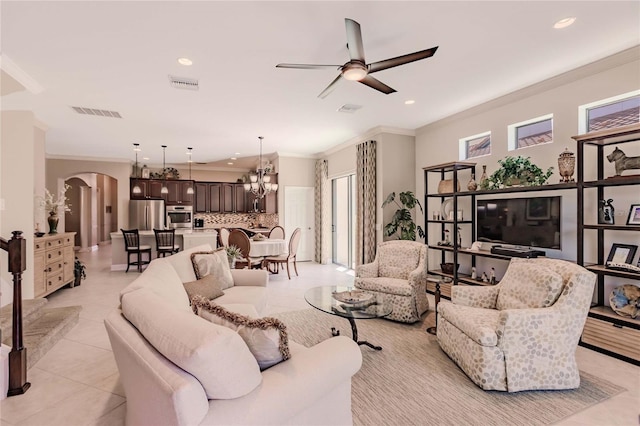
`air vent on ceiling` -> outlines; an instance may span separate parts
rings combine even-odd
[[[79,114],[99,116],[117,118],[123,118],[118,112],[82,107],[73,106],[72,109]]]
[[[347,104],[346,104],[342,106],[336,111],[346,113],[354,113],[363,107],[361,105]]]
[[[191,90],[199,90],[199,82],[197,79],[193,79],[168,75],[171,86],[178,89]]]

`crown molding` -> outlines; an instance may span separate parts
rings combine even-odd
[[[100,162],[117,163],[132,163],[132,160],[125,159],[119,158],[95,157],[74,156],[66,155],[61,155],[49,154],[45,154],[45,159],[58,160],[84,161]]]
[[[44,89],[37,81],[30,76],[9,58],[6,54],[2,53],[0,56],[0,68],[21,84],[25,89],[34,94],[40,94]]]
[[[333,147],[323,152],[316,154],[316,158],[322,158],[333,154],[350,146],[373,139],[377,135],[384,133],[406,136],[411,136],[415,137],[416,131],[411,129],[407,129],[384,126],[377,126],[370,129],[361,135],[355,137]]]

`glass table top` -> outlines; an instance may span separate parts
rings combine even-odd
[[[353,303],[341,302],[335,299],[334,292],[341,292],[359,290],[352,286],[322,286],[312,288],[306,291],[304,296],[306,301],[313,307],[326,313],[347,318],[360,319],[370,319],[383,317],[389,315],[392,311],[391,304],[386,301],[383,295],[376,293],[367,293],[373,296],[369,299],[363,302]]]

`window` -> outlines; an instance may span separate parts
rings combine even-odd
[[[464,160],[492,154],[491,153],[491,132],[487,132],[463,138],[459,140],[459,159]]]
[[[582,133],[624,126],[640,122],[640,91],[636,91],[584,105],[579,107],[579,132]]]
[[[553,142],[553,115],[549,114],[544,116],[539,117],[514,124],[508,126],[508,133],[509,135],[508,146],[509,151],[543,144]]]

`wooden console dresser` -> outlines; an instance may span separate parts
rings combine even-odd
[[[47,234],[42,237],[38,237],[34,238],[34,297],[43,297],[68,284],[74,282],[74,246],[75,232],[65,232],[67,233]]]

